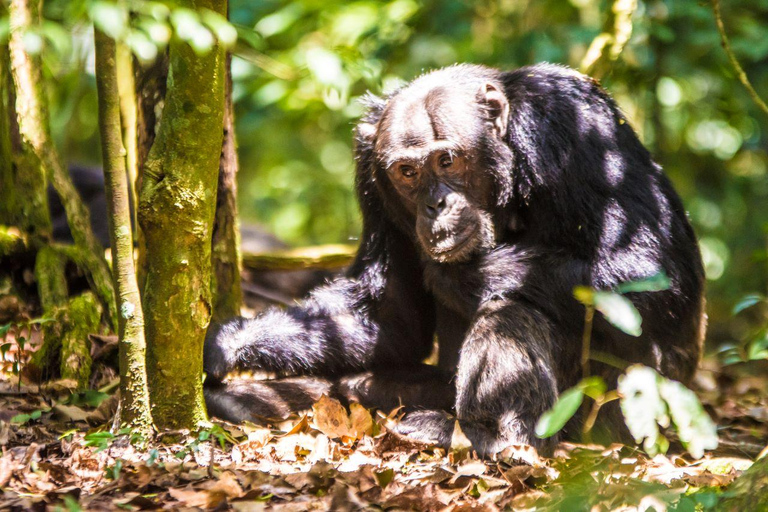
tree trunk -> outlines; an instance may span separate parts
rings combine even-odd
[[[732,512],[768,510],[768,456],[764,456],[763,458],[759,459],[733,483],[726,492],[726,498],[718,505],[718,510]]]
[[[236,178],[239,166],[237,155],[237,148],[234,125],[234,113],[232,97],[231,57],[228,55],[226,65],[226,80],[223,143],[220,159],[215,220],[212,241],[212,267],[213,321],[220,322],[239,315],[242,302],[240,235],[237,205],[237,187]]]
[[[17,7],[14,11],[13,25],[14,29],[10,35],[9,47],[0,47],[0,156],[0,223],[16,226],[34,238],[46,240],[50,237],[52,229],[46,191],[47,182],[45,172],[28,144],[22,145],[18,130],[13,79],[9,71],[11,62],[9,48],[12,48],[17,76],[27,77],[40,87],[39,68],[35,68],[24,58],[23,45],[23,27],[31,21],[31,12],[27,18]],[[4,5],[0,9],[0,15],[4,15],[6,10]]]
[[[81,257],[86,259],[93,286],[115,326],[114,294],[107,264],[103,256],[103,249],[93,234],[90,223],[88,210],[76,191],[51,139],[48,121],[48,115],[43,86],[40,56],[27,54],[22,37],[26,32],[37,28],[40,24],[39,13],[40,1],[12,0],[10,4],[10,18],[11,36],[9,42],[10,60],[16,98],[15,105],[24,164],[20,173],[38,188],[42,182],[44,195],[46,177],[50,180],[61,199],[75,244],[81,249]],[[47,204],[37,204],[35,208],[42,209],[47,216]]]
[[[120,417],[116,424],[149,431],[152,424],[150,411],[145,358],[146,346],[145,341],[143,312],[135,273],[129,187],[126,166],[126,152],[123,146],[117,72],[117,57],[115,40],[95,28],[95,66],[99,105],[98,109],[110,233],[113,263],[112,267],[113,283],[117,293],[120,380]]]
[[[139,221],[146,240],[147,252],[147,272],[144,293],[144,309],[149,312],[146,321],[148,374],[153,418],[160,428],[196,428],[206,417],[202,388],[202,352],[204,336],[211,317],[211,242],[222,139],[225,71],[223,49],[218,45],[205,55],[198,55],[186,43],[175,41],[171,44],[168,85],[162,122],[142,172],[139,206]],[[187,1],[182,6],[199,9],[207,8],[225,16],[226,0]]]

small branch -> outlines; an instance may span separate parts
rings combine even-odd
[[[591,431],[595,424],[599,411],[602,407],[604,405],[619,398],[618,392],[614,390],[606,393],[594,402],[589,414],[583,425],[583,434],[586,436]]]
[[[712,0],[713,9],[719,33],[721,37],[721,44],[726,53],[739,80],[746,89],[753,100],[764,113],[768,114],[768,105],[762,99],[753,87],[746,74],[735,55],[731,47],[729,39],[726,33],[720,10],[720,0]]]
[[[582,369],[582,377],[585,379],[590,376],[590,351],[592,327],[595,310],[594,306],[586,306],[585,319],[585,323],[582,341],[581,363]]]
[[[617,60],[632,35],[632,16],[637,8],[637,0],[615,0],[611,5],[602,31],[592,42],[581,62],[579,67],[581,72],[599,79],[609,71],[611,63]]]

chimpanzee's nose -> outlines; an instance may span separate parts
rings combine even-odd
[[[449,209],[452,203],[452,190],[447,186],[443,184],[439,184],[429,192],[424,203],[426,216],[430,219],[434,220],[444,212]]]
[[[430,200],[426,201],[426,210],[427,216],[431,219],[435,219],[444,211],[446,206],[446,201],[444,196],[434,201]]]

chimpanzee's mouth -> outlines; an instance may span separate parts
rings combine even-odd
[[[476,244],[479,226],[473,225],[465,229],[461,234],[448,237],[429,249],[433,258],[441,262],[447,262],[462,258],[470,253]]]

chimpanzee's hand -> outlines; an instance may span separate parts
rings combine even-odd
[[[220,381],[231,371],[237,367],[241,345],[240,339],[243,333],[243,325],[247,320],[243,318],[237,318],[222,324],[209,326],[204,345],[204,370],[209,380]]]

